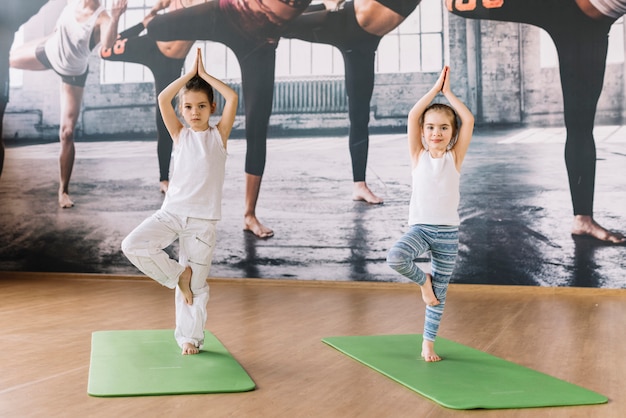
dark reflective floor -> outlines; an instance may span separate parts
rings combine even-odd
[[[346,137],[291,138],[268,141],[268,161],[257,211],[260,219],[275,230],[274,238],[262,240],[242,231],[245,141],[230,140],[222,218],[211,275],[218,277],[242,277],[361,281],[399,281],[404,280],[384,264],[387,250],[405,230],[410,192],[410,173],[405,134],[372,135],[368,168],[368,183],[386,202],[378,207],[351,201],[352,180]],[[460,254],[453,278],[455,283],[506,284],[626,288],[626,247],[603,245],[590,239],[574,239],[570,234],[572,214],[564,162],[564,130],[552,129],[478,130],[464,162],[462,184]],[[157,183],[156,143],[136,141],[77,143],[77,157],[70,192],[77,206],[63,210],[56,206],[58,143],[7,148],[4,172],[0,181],[0,270],[138,274],[118,249],[121,241],[127,233],[160,206],[162,200]],[[595,217],[601,224],[626,234],[626,127],[609,126],[596,129],[598,163],[595,200]]]

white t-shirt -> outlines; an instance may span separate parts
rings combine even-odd
[[[59,17],[57,21],[54,34],[45,43],[45,53],[53,69],[60,74],[70,76],[76,76],[84,74],[87,70],[88,66],[88,59],[91,52],[89,47],[91,36],[95,27],[96,22],[100,14],[105,10],[102,5],[84,22],[80,23],[76,20],[75,15],[77,1],[73,1],[66,6]]]
[[[452,152],[446,152],[442,158],[432,158],[427,150],[421,153],[417,165],[412,173],[413,187],[409,210],[409,225],[421,224],[440,225],[459,225],[460,221],[458,213],[460,198],[460,174],[457,170]]]
[[[219,220],[221,216],[221,205],[227,153],[217,127],[210,127],[206,131],[197,132],[185,127],[180,132],[178,144],[174,147],[173,160],[173,170],[162,209],[183,216],[214,220]]]

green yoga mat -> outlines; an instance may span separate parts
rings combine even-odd
[[[92,396],[107,397],[212,393],[239,392],[254,390],[255,385],[244,369],[230,354],[217,338],[206,330],[204,348],[197,355],[182,355],[181,350],[175,342],[173,330],[133,330],[131,331],[100,331],[92,333],[92,345],[88,387],[88,394]]]
[[[458,409],[495,409],[597,404],[609,402],[607,398],[589,390],[460,344],[438,337],[435,347],[437,352],[444,360],[437,362],[427,363],[420,356],[422,339],[420,334],[406,335],[348,336],[324,338],[322,341],[354,359],[447,408]]]

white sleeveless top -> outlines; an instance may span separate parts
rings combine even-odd
[[[173,159],[174,167],[162,209],[183,216],[214,220],[219,220],[221,216],[221,205],[227,153],[217,127],[209,127],[206,131],[197,132],[185,127],[181,131],[178,143],[174,148]]]
[[[85,22],[79,23],[75,17],[76,6],[79,0],[75,0],[68,4],[62,12],[57,21],[54,34],[45,42],[45,53],[51,65],[56,72],[63,75],[74,76],[82,75],[87,71],[88,65],[88,59],[91,52],[89,45],[92,34],[97,20],[100,14],[105,11],[104,7],[101,5]]]
[[[613,18],[617,19],[626,13],[626,0],[590,0],[590,3],[599,11],[604,15]]]
[[[460,174],[456,168],[452,152],[446,152],[442,158],[432,158],[428,151],[422,151],[417,164],[412,173],[412,193],[409,210],[409,225],[421,224],[440,225],[459,225],[460,221],[458,213],[460,198]]]

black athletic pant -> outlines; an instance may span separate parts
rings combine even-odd
[[[285,38],[294,38],[310,42],[332,45],[341,51],[344,61],[345,83],[348,100],[348,112],[350,124],[349,137],[349,146],[352,163],[353,181],[365,181],[369,143],[369,131],[370,103],[373,91],[375,78],[375,56],[381,37],[367,33],[359,25],[355,17],[354,4],[350,1],[341,9],[336,11],[318,10],[313,6],[292,22],[281,36]]]
[[[564,117],[567,134],[565,156],[574,214],[593,216],[593,203],[595,182],[596,152],[593,130],[597,104],[602,88],[605,71],[609,29],[615,19],[594,20],[590,18],[579,9],[574,0],[504,0],[501,7],[483,8],[483,2],[471,0],[451,0],[452,13],[467,18],[492,20],[532,24],[545,30],[554,41],[558,54],[564,105]],[[465,10],[474,6],[474,10]]]
[[[267,131],[272,108],[273,98],[276,43],[259,34],[244,33],[229,14],[220,9],[218,1],[211,1],[206,3],[156,16],[148,25],[148,36],[156,40],[164,41],[181,40],[208,40],[222,43],[231,49],[237,58],[241,68],[242,80],[243,103],[245,108],[245,123],[247,146],[245,168],[246,173],[262,177],[265,168]],[[206,57],[209,61],[212,57]]]
[[[167,86],[181,75],[181,70],[184,64],[185,59],[175,59],[169,58],[162,54],[155,41],[147,36],[137,36],[144,28],[141,23],[121,33],[113,48],[102,49],[100,54],[102,59],[110,61],[119,61],[142,64],[148,68],[153,74],[156,93],[156,97]],[[156,113],[157,148],[160,176],[160,181],[169,180],[170,164],[173,142],[165,126],[157,102]]]

